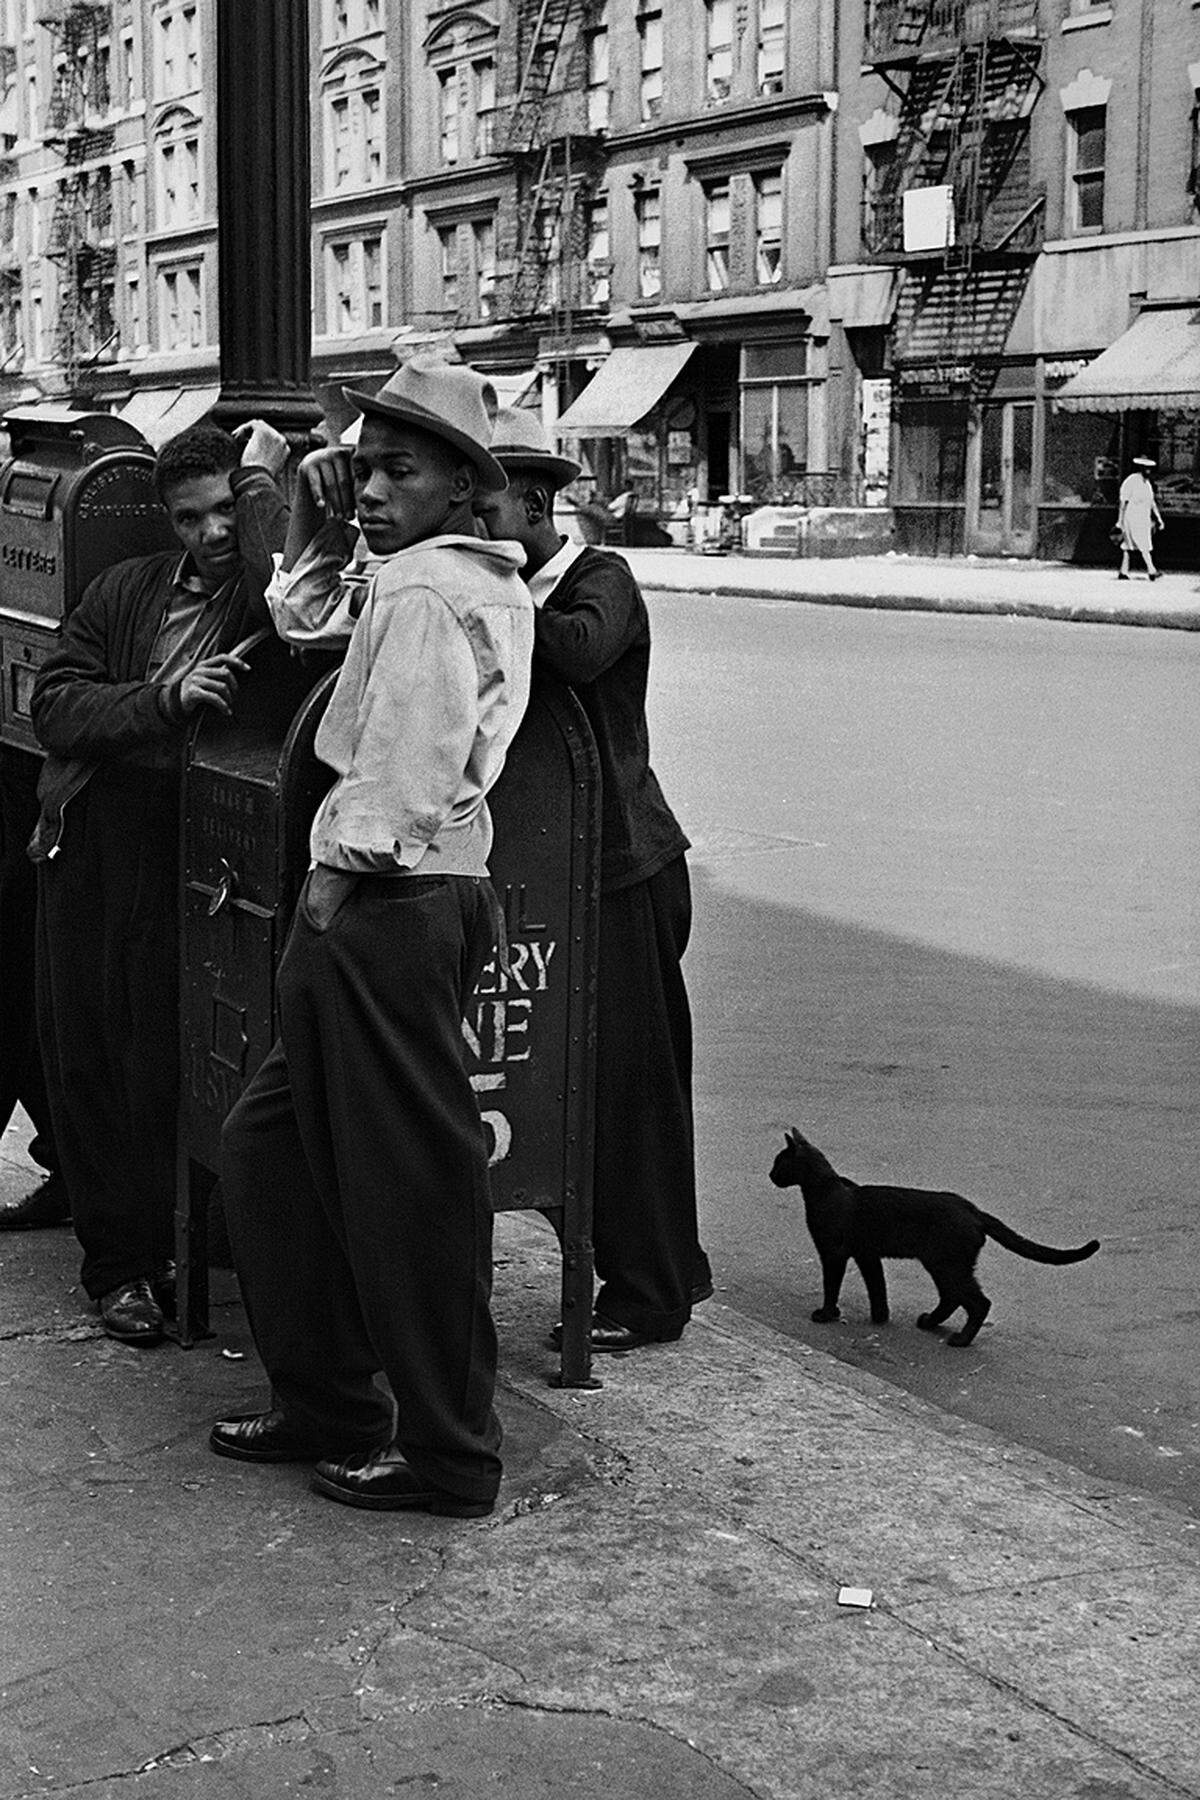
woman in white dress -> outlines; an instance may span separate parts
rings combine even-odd
[[[1132,459],[1133,467],[1122,483],[1119,492],[1118,527],[1121,533],[1121,565],[1117,579],[1124,580],[1129,578],[1131,550],[1137,549],[1144,563],[1149,581],[1157,580],[1160,573],[1153,562],[1152,547],[1153,530],[1163,526],[1163,518],[1157,504],[1148,472],[1155,467],[1154,458],[1139,456]]]

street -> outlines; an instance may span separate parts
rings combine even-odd
[[[655,766],[692,839],[697,921],[688,963],[697,1021],[697,1111],[703,1228],[722,1302],[1105,1482],[1122,1482],[1185,1509],[1200,1510],[1200,1435],[1195,1412],[1198,1129],[1196,1115],[1198,958],[1195,891],[1200,769],[1193,701],[1200,648],[1192,634],[1012,619],[860,611],[766,599],[653,596],[652,745]],[[1027,1235],[1062,1246],[1101,1237],[1101,1254],[1075,1268],[1038,1267],[989,1243],[979,1269],[994,1309],[973,1350],[954,1351],[912,1325],[933,1292],[918,1264],[889,1264],[892,1324],[872,1328],[858,1271],[847,1272],[839,1324],[810,1324],[821,1289],[798,1190],[776,1191],[765,1177],[786,1125],[796,1124],[850,1177],[958,1189]]]

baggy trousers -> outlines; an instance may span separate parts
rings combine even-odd
[[[321,1454],[334,1457],[394,1441],[420,1476],[465,1499],[492,1499],[500,1482],[500,1426],[493,1409],[497,1344],[490,1311],[492,1224],[484,1132],[467,1071],[461,1025],[467,999],[494,944],[495,898],[485,878],[420,876],[356,878],[330,923],[318,927],[302,895],[279,977],[280,1039],[225,1123],[221,1175],[230,1239],[254,1340],[288,1424]],[[380,1371],[388,1378],[396,1412],[377,1384]]]
[[[656,1339],[677,1338],[690,1317],[692,1288],[711,1275],[698,1239],[692,1100],[692,1026],[681,962],[690,935],[691,901],[687,863],[682,855],[646,881],[601,896],[598,967],[594,1242],[599,1289],[594,1306],[598,1315]]]
[[[84,1252],[81,1281],[92,1299],[137,1278],[157,1275],[172,1255],[179,1089],[178,1006],[179,813],[177,773],[127,767],[101,767],[66,807],[60,854],[38,867],[36,976],[38,1028],[57,1153],[71,1200],[74,1227]]]

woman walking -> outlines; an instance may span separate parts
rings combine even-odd
[[[1157,504],[1148,472],[1155,467],[1154,459],[1146,456],[1132,457],[1133,467],[1122,483],[1119,492],[1118,528],[1121,533],[1121,564],[1117,579],[1126,581],[1129,577],[1131,551],[1136,549],[1142,558],[1150,581],[1158,579],[1160,573],[1154,564],[1152,552],[1153,531],[1163,527],[1163,519]]]

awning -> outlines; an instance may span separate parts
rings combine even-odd
[[[1189,306],[1144,309],[1122,335],[1054,396],[1056,405],[1067,411],[1117,413],[1129,410],[1167,410],[1200,411],[1200,308]]]
[[[694,341],[614,348],[587,387],[557,420],[556,430],[561,434],[585,437],[619,436],[654,408],[697,347]]]
[[[527,370],[498,372],[483,371],[494,386],[500,406],[512,408],[520,406],[538,380],[538,370],[531,368]]]
[[[173,436],[197,423],[209,413],[219,398],[219,385],[192,388],[145,388],[137,390],[120,410],[118,416],[138,430],[156,451]]]
[[[841,270],[830,269],[827,276],[830,316],[842,323],[844,329],[880,327],[890,324],[896,305],[898,283],[896,269],[883,265]]]
[[[801,289],[773,289],[763,293],[728,295],[697,302],[678,303],[674,309],[677,318],[692,330],[703,330],[706,323],[725,325],[740,320],[751,322],[766,317],[790,316],[807,321],[802,335],[827,336],[829,328],[828,296],[823,282]]]

